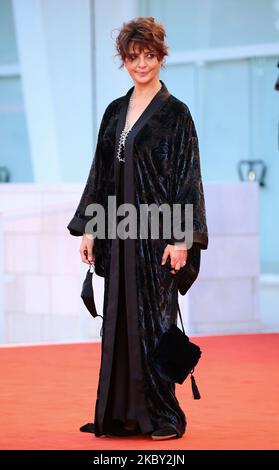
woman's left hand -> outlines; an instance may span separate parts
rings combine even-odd
[[[162,257],[162,261],[161,263],[163,266],[166,262],[169,255],[171,259],[171,267],[174,268],[170,271],[173,275],[174,274],[181,268],[185,266],[187,260],[188,254],[187,248],[186,245],[172,245],[168,244],[165,249]]]

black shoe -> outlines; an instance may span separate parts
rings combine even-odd
[[[83,432],[94,433],[95,431],[95,427],[94,423],[88,423],[80,427],[80,431]]]
[[[153,432],[152,432],[151,436],[153,440],[163,440],[167,439],[176,438],[179,436],[173,427],[169,425],[165,425],[165,426]]]
[[[136,435],[140,434],[140,430],[138,426],[133,429],[129,429],[121,428],[106,432],[104,435],[109,436],[119,436],[124,437]],[[88,423],[80,427],[80,431],[83,432],[93,433],[94,435],[95,429],[95,424],[93,423]]]
[[[109,431],[104,434],[107,436],[112,436],[125,437],[134,436],[139,434],[139,432],[126,430],[124,429],[119,429],[121,430]]]
[[[141,434],[139,427],[136,427],[132,429],[128,429],[122,428],[114,429],[105,433],[108,436],[119,436],[124,437],[133,436]]]

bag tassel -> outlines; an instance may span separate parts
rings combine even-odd
[[[191,381],[193,396],[193,398],[197,400],[201,398],[199,390],[195,381],[195,379],[193,373],[191,373]]]

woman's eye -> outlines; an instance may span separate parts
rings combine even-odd
[[[132,54],[131,53],[128,57],[129,60],[132,61],[136,60],[137,58],[137,56]],[[153,53],[147,53],[146,56],[148,59],[153,59],[155,56],[155,54]]]

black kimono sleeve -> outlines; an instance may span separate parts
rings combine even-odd
[[[85,232],[85,227],[87,223],[93,216],[86,216],[85,213],[86,207],[90,204],[97,202],[97,197],[98,181],[101,177],[102,167],[102,150],[101,141],[110,116],[110,104],[106,109],[103,116],[100,126],[98,136],[96,148],[92,163],[90,168],[88,177],[80,200],[74,215],[67,227],[71,235],[76,236],[82,236]]]
[[[182,217],[181,226],[181,230],[185,231],[185,219],[184,204],[193,204],[193,245],[197,244],[200,249],[207,249],[208,243],[208,234],[203,186],[201,172],[198,138],[193,119],[188,108],[186,108],[178,123],[177,132],[175,139],[174,150],[175,154],[173,160],[171,192],[171,204],[181,204],[181,211]],[[186,242],[185,237],[179,239],[175,237],[174,230],[172,226],[172,236],[168,243],[173,244]]]

